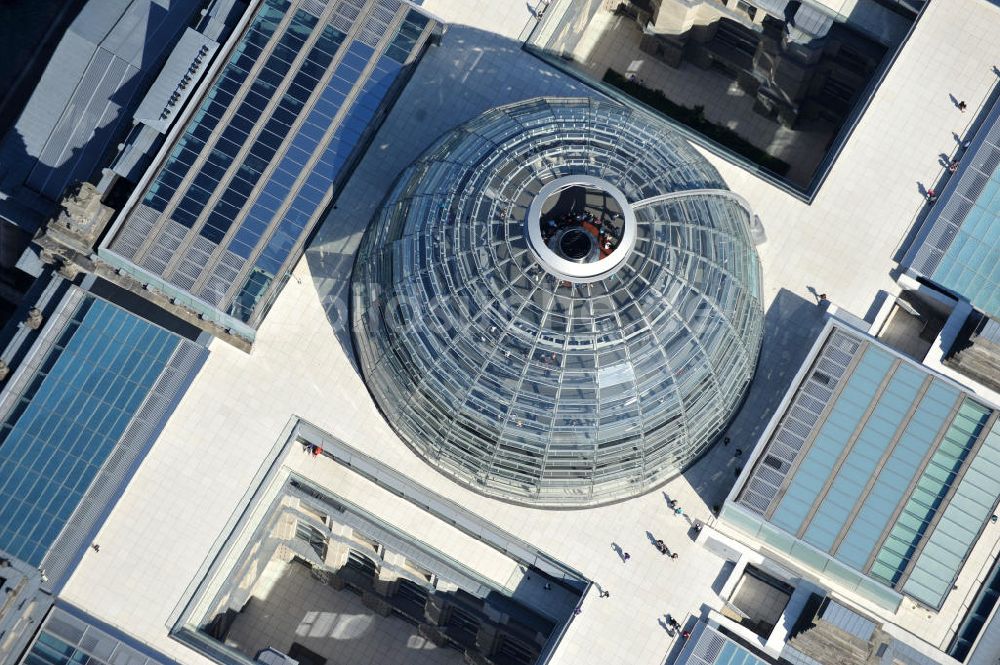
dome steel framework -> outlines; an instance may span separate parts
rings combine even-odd
[[[668,125],[650,115],[601,100],[544,98],[494,109],[445,135],[401,175],[361,241],[352,282],[352,332],[362,374],[380,409],[403,440],[436,468],[480,493],[533,506],[589,506],[638,495],[673,477],[705,451],[732,418],[753,375],[763,329],[760,264],[750,235],[752,213],[742,199],[729,191],[715,169]]]

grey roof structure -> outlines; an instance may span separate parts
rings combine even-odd
[[[156,128],[143,124],[135,127],[123,144],[123,148],[111,166],[111,172],[134,182],[139,179],[152,158],[151,152],[161,139],[162,135]]]
[[[352,283],[352,326],[359,361],[369,389],[395,430],[433,466],[482,493],[532,505],[586,505],[635,496],[679,473],[711,444],[733,414],[754,372],[763,326],[759,263],[750,235],[752,213],[690,145],[659,120],[613,103],[576,99],[535,99],[495,109],[444,136],[402,175],[361,242]]]
[[[58,201],[68,185],[89,179],[131,115],[130,108],[139,101],[137,94],[201,4],[201,0],[105,0],[86,4],[65,34],[17,123],[6,135],[0,148],[0,188],[15,199],[0,211],[9,222],[34,230],[46,209],[46,202]]]
[[[170,53],[161,71],[134,113],[135,120],[155,129],[162,134],[168,130],[177,112],[195,89],[200,79],[204,74],[212,55],[218,49],[218,43],[197,31],[187,27],[182,34],[180,39]]]
[[[894,353],[857,331],[830,323],[805,374],[773,429],[767,433],[751,472],[722,512],[725,520],[811,568],[821,570],[883,605],[894,607],[899,603],[875,587],[877,582],[937,609],[943,602],[977,538],[995,508],[1000,492],[1000,429],[995,408],[955,384]]]
[[[793,665],[823,665],[820,661],[802,652],[787,643],[783,648],[781,654],[782,658]]]
[[[870,640],[876,628],[876,623],[858,614],[849,608],[834,600],[830,600],[819,614],[819,617],[847,633],[865,642]]]
[[[210,39],[220,41],[227,32],[231,18],[244,10],[244,0],[211,0],[208,11],[199,30]]]

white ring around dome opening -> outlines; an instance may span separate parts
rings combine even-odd
[[[560,177],[544,185],[532,201],[525,219],[526,235],[529,249],[544,269],[561,279],[578,283],[594,282],[609,276],[619,269],[633,249],[637,235],[636,218],[631,206],[621,190],[604,180],[590,175],[581,174]],[[579,263],[561,257],[547,246],[542,235],[541,221],[542,207],[553,195],[574,186],[601,190],[611,195],[621,209],[624,222],[623,236],[617,248],[606,257],[598,261]]]

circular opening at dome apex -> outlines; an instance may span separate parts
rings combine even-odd
[[[594,262],[606,258],[620,246],[625,227],[621,204],[605,189],[589,185],[573,184],[550,193],[542,204],[540,220],[542,237],[548,247],[563,258],[576,262]]]
[[[593,176],[577,175],[558,178],[544,185],[531,203],[525,222],[529,245],[536,259],[548,271],[565,280],[580,282],[596,281],[614,272],[631,249],[635,239],[635,217],[623,193],[611,184]]]

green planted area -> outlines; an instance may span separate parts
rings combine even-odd
[[[779,175],[785,176],[791,167],[788,163],[771,155],[752,144],[727,127],[712,123],[704,117],[704,106],[687,107],[680,105],[668,99],[661,91],[649,88],[635,81],[631,81],[621,74],[609,68],[603,77],[603,81],[621,90],[634,98],[659,111],[717,143]]]

